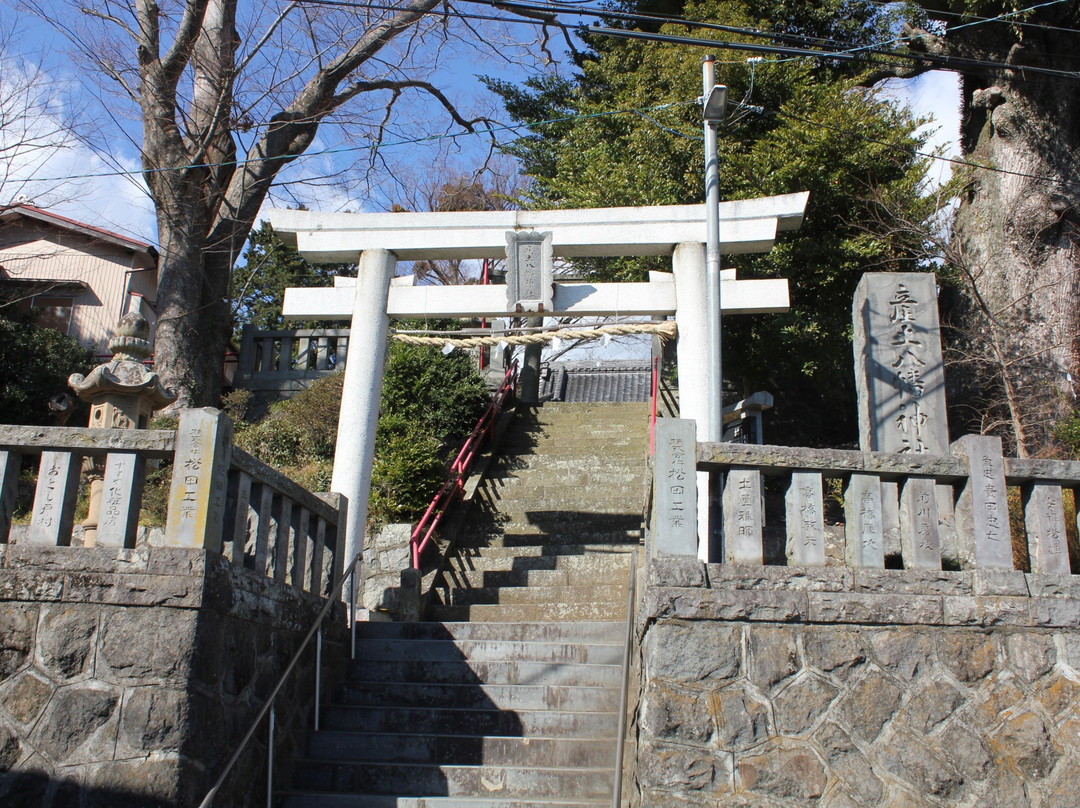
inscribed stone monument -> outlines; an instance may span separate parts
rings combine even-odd
[[[927,273],[866,273],[857,287],[853,307],[855,375],[859,401],[860,447],[865,451],[949,454],[948,428],[945,404],[944,375],[934,274]]]

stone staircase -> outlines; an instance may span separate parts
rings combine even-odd
[[[630,555],[639,548],[647,445],[647,410],[643,404],[551,404],[518,412],[503,441],[501,453],[480,487],[457,548],[442,573],[428,574],[430,623],[360,623],[356,658],[342,691],[324,709],[321,729],[311,737],[306,757],[293,761],[278,802],[284,808],[545,808],[611,805]]]

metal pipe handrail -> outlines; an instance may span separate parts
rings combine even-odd
[[[507,370],[501,383],[484,413],[478,421],[450,467],[450,477],[437,493],[412,532],[410,538],[412,568],[419,569],[421,555],[430,543],[445,513],[456,498],[463,496],[465,483],[483,438],[493,433],[496,420],[505,402],[514,388],[518,364],[516,359]]]
[[[299,662],[300,657],[312,639],[321,627],[324,619],[331,609],[339,600],[340,593],[345,581],[355,575],[356,567],[362,556],[358,554],[346,568],[337,584],[327,596],[326,603],[274,687],[239,744],[215,782],[204,798],[199,804],[199,808],[209,808],[228,775],[253,737],[262,721],[272,709],[274,701],[286,681]],[[351,600],[355,603],[355,581],[352,590]],[[316,711],[320,705],[315,704]]]
[[[613,788],[612,808],[620,808],[622,795],[622,786],[629,691],[630,666],[633,637],[633,621],[636,596],[636,574],[637,548],[631,552],[630,577],[627,608],[625,643],[622,666],[622,679],[620,691],[615,770],[615,777]]]

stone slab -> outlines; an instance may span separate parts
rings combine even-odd
[[[1054,483],[1036,483],[1023,485],[1024,514],[1032,573],[1067,574],[1071,572],[1068,550],[1061,487]]]
[[[648,545],[650,557],[680,556],[696,558],[698,554],[697,527],[697,495],[694,466],[696,439],[694,420],[663,418],[656,421],[656,437],[653,464],[654,471],[652,520]]]
[[[1013,564],[1002,444],[1000,437],[968,435],[951,444],[952,454],[967,458],[970,476],[962,486],[956,502],[956,532],[961,563],[966,568],[1013,570]]]
[[[941,350],[935,275],[931,273],[868,273],[863,275],[853,299],[853,344],[856,385],[858,396],[861,450],[895,453],[923,453],[943,455],[948,453],[948,425],[945,407],[944,368]]]
[[[844,499],[846,541],[845,558],[848,565],[855,568],[864,567],[882,568],[884,564],[884,550],[883,521],[880,477],[867,474],[852,474],[848,479]]]
[[[811,622],[910,625],[938,625],[942,623],[943,615],[942,598],[937,596],[919,595],[885,595],[875,594],[811,592],[808,596]]]
[[[221,553],[228,477],[231,461],[232,423],[224,413],[211,408],[182,410],[177,431],[173,476],[170,491],[166,532],[166,540],[171,546],[202,547]]]
[[[941,570],[941,545],[939,533],[935,484],[933,478],[911,477],[903,484],[900,494],[900,517],[901,549],[905,568]]]
[[[984,627],[1003,625],[1028,626],[1032,625],[1032,600],[1027,598],[983,596],[944,598],[944,620],[949,625],[968,625]]]
[[[825,566],[825,544],[823,510],[823,479],[820,473],[794,471],[785,494],[785,505],[787,532],[787,559],[789,564],[797,566]]]
[[[760,471],[734,468],[724,474],[722,501],[724,562],[730,564],[763,564],[763,534],[764,510],[762,498],[762,480]]]
[[[646,593],[642,610],[643,615],[657,619],[664,618],[694,620],[740,620],[782,622],[804,622],[808,617],[807,593],[796,591],[709,590],[670,588],[650,588]]]

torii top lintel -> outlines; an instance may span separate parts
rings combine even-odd
[[[274,209],[266,213],[277,234],[309,260],[318,263],[352,263],[363,250],[382,249],[393,251],[400,260],[437,259],[502,258],[505,254],[507,231],[522,229],[553,232],[553,255],[565,257],[591,257],[645,255],[670,255],[678,243],[703,242],[705,231],[705,205],[688,205],[533,211],[503,211],[428,213],[323,213]],[[809,193],[801,193],[720,203],[721,251],[727,254],[760,253],[770,250],[779,231],[795,230],[801,225]]]

